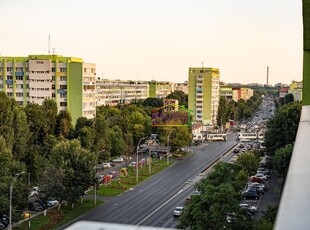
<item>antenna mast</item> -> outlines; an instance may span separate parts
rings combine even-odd
[[[50,56],[50,35],[49,33],[48,40],[48,53]]]

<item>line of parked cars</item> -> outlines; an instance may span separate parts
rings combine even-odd
[[[263,195],[267,188],[265,184],[268,180],[270,177],[270,172],[268,169],[264,168],[258,168],[256,174],[250,177],[250,178],[242,193],[242,197],[245,199],[250,199],[250,200],[255,199],[259,200],[262,195]]]

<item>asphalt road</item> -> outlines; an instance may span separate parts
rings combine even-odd
[[[226,142],[209,142],[206,146],[199,148],[193,148],[194,153],[182,160],[180,160],[168,168],[162,171],[136,186],[131,190],[111,199],[106,203],[76,219],[75,221],[82,220],[94,221],[147,226],[171,228],[175,228],[177,224],[177,218],[173,217],[173,211],[176,206],[183,206],[186,198],[194,193],[194,184],[202,178],[200,174],[210,167],[213,163],[219,159],[232,148],[236,145],[235,134],[230,134]],[[63,229],[73,223],[71,223],[59,229]]]

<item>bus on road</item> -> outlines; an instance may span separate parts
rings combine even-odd
[[[216,133],[214,134],[207,134],[206,140],[207,139],[209,141],[225,141],[227,140],[227,136],[226,133]]]

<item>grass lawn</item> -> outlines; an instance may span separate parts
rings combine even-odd
[[[23,230],[27,229],[36,230],[40,229],[45,230],[55,229],[60,226],[68,222],[90,210],[94,208],[94,201],[92,200],[84,200],[82,204],[77,202],[72,210],[71,206],[72,207],[68,202],[68,206],[62,205],[60,210],[56,209],[58,208],[51,209],[47,211],[47,216],[40,215],[31,219],[31,228],[28,228],[28,221],[25,222],[13,228],[15,230]],[[103,203],[103,201],[99,200],[97,200],[97,206]]]
[[[136,185],[136,173],[133,169],[133,171],[129,171],[127,176],[120,176],[118,180],[112,180],[110,184],[108,185],[101,185],[97,191],[97,195],[104,196],[115,196],[122,193],[123,192]],[[138,177],[139,181],[139,182],[143,181],[151,176],[168,167],[167,162],[166,160],[159,160],[157,161],[152,163],[151,172],[151,174],[149,174],[149,166],[147,165],[143,166],[139,171]],[[92,190],[88,192],[89,195],[93,194],[93,190]],[[174,163],[170,162],[169,161],[169,166]]]

